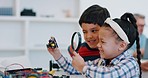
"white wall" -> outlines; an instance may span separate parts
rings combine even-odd
[[[78,10],[79,6],[78,5],[79,3],[78,2],[80,1],[76,0],[60,0],[62,1],[56,0],[19,0],[21,1],[17,0],[0,0],[0,8],[3,7],[1,8],[5,7],[10,8],[11,6],[14,10],[15,8],[13,7],[17,7],[14,5],[16,4],[15,1],[16,1],[19,3],[16,5],[20,6],[16,9],[19,9],[21,11],[24,9],[32,9],[35,13],[36,11],[36,15],[39,17],[44,16],[44,17],[46,16],[59,17],[57,18],[65,17],[67,12],[70,14],[70,17],[78,17]]]
[[[78,7],[77,4],[78,1],[76,0],[70,0],[72,1],[66,0],[24,0],[20,1],[20,9],[23,10],[24,8],[29,9],[33,9],[37,14],[37,16],[48,16],[46,15],[51,16],[58,18],[60,17],[60,18],[65,16],[66,11],[69,11],[70,12],[70,16],[72,17],[76,17],[78,16],[77,11],[78,11],[76,7]],[[27,4],[29,5],[26,5]]]
[[[76,13],[78,12],[79,14],[79,10],[78,8],[80,7],[80,12],[81,14],[84,10],[85,9],[89,6],[93,4],[97,4],[102,6],[106,8],[110,11],[111,16],[114,18],[114,17],[118,17],[124,13],[125,12],[139,13],[143,14],[147,17],[146,20],[147,24],[148,22],[148,10],[146,8],[147,3],[148,5],[148,0],[70,0],[72,1],[66,0],[61,0],[63,1],[55,0],[44,0],[40,1],[36,0],[22,0],[20,4],[20,8],[21,10],[25,8],[25,7],[28,8],[34,8],[34,10],[38,12],[39,12],[40,13],[38,14],[47,13],[53,14],[52,13],[53,10],[55,14],[56,14],[60,12],[61,14],[62,10],[64,10],[71,9],[72,13]],[[0,7],[12,7],[13,5],[13,1],[15,0],[0,0]],[[73,16],[77,15],[78,14],[74,14]],[[41,12],[38,11],[43,11]],[[79,4],[80,1],[80,5]],[[29,5],[26,5],[27,4]],[[70,7],[67,7],[68,6]]]
[[[97,4],[104,7],[108,9],[110,13],[112,18],[119,17],[124,13],[127,12],[136,13],[140,13],[146,16],[146,24],[148,24],[148,10],[146,9],[148,2],[148,0],[80,0],[80,9],[81,13],[89,6],[93,4]],[[147,26],[144,31],[144,33],[148,38],[148,31],[146,31],[148,28]]]
[[[80,11],[81,9],[81,13],[84,9],[87,9],[85,8],[93,4],[97,4],[104,7],[108,9],[110,13],[113,18],[115,17],[119,17],[125,12],[140,13],[146,15],[144,16],[148,17],[148,10],[146,10],[146,6],[148,2],[147,0],[136,0],[138,1],[132,0],[81,0],[81,4],[80,4],[81,6]],[[148,18],[147,18],[147,22],[148,22]]]

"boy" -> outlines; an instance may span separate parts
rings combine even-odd
[[[84,11],[79,20],[79,25],[81,26],[84,36],[85,42],[82,43],[79,50],[78,51],[78,52],[82,58],[86,61],[90,60],[91,61],[96,59],[100,57],[99,55],[99,51],[97,47],[98,41],[98,32],[100,28],[103,24],[106,19],[106,18],[110,17],[110,15],[107,9],[102,7],[98,5],[93,5],[89,7]],[[68,49],[69,52],[72,52],[72,48],[70,46]]]

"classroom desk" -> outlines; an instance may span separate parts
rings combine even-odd
[[[70,75],[69,74],[70,78],[85,78],[81,75]],[[148,78],[148,70],[147,72],[143,71],[142,72],[142,78]],[[62,71],[59,71],[54,74],[56,75],[68,75],[68,74]]]
[[[60,71],[56,71],[54,75],[55,76],[62,76],[63,75],[70,76],[70,78],[85,78],[81,75],[70,75],[62,70],[58,70]]]

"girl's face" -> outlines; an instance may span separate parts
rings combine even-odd
[[[82,29],[84,36],[84,38],[86,42],[89,46],[91,48],[97,48],[97,45],[99,41],[99,38],[98,40],[100,26],[97,24],[93,25],[95,24],[82,23]]]
[[[122,42],[117,40],[117,36],[114,32],[113,34],[114,31],[110,28],[108,27],[101,27],[99,31],[99,41],[98,46],[97,44],[99,51],[100,49],[100,54],[101,58],[108,59],[112,59],[120,54],[119,49],[121,44],[120,43]]]

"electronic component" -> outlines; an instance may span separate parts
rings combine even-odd
[[[52,48],[57,48],[58,46],[56,41],[54,37],[51,37],[48,44],[46,45],[48,49],[49,47]]]

